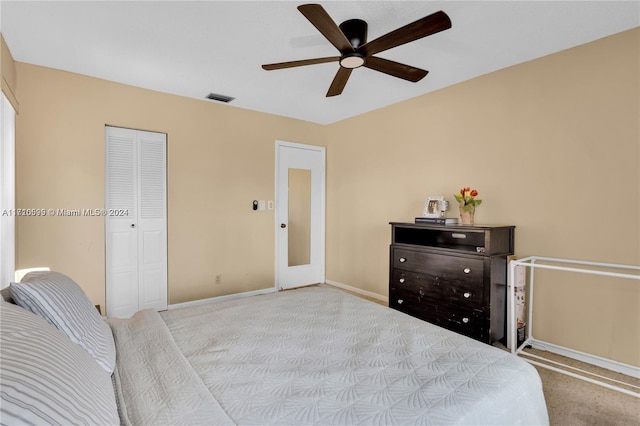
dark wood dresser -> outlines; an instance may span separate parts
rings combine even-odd
[[[389,306],[405,313],[489,344],[504,338],[505,328],[507,281],[507,256],[514,253],[514,226],[468,226],[434,225],[392,222],[392,237],[390,251]]]

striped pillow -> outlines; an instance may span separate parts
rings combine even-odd
[[[109,374],[114,373],[116,352],[111,329],[107,323],[101,316],[79,286],[67,276],[57,272],[49,271],[36,271],[27,274],[20,283],[11,283],[10,287],[12,297],[18,305],[31,311],[67,334],[71,340],[87,350],[94,358]]]
[[[88,353],[69,340],[66,335],[33,314],[15,305],[0,302],[0,415],[0,421],[3,425],[48,424],[70,425],[75,424],[100,425],[116,425],[120,423],[110,375],[103,370]]]

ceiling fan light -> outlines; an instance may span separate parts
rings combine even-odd
[[[363,55],[356,53],[352,54],[346,55],[340,59],[340,64],[343,68],[352,69],[357,68],[365,64],[365,59]]]

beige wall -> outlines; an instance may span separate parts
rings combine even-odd
[[[0,82],[1,88],[7,98],[12,105],[15,111],[18,112],[18,103],[15,94],[17,86],[17,75],[15,62],[9,49],[1,33],[0,34],[0,69],[1,77]]]
[[[274,200],[274,164],[276,139],[324,146],[324,127],[306,122],[141,89],[42,67],[17,63],[21,83],[18,94],[22,110],[17,122],[17,207],[24,208],[83,209],[104,207],[104,124],[168,133],[168,242],[169,304],[231,293],[265,288],[274,286],[275,250],[273,210],[252,211],[252,199]],[[17,228],[18,249],[17,268],[47,266],[66,273],[79,282],[95,303],[104,303],[105,281],[104,250],[104,220],[96,217],[47,217],[37,218],[19,217]],[[214,285],[217,274],[222,275],[222,285]]]
[[[17,121],[17,204],[23,208],[95,208],[104,206],[104,124],[168,132],[169,232],[169,273],[170,303],[273,286],[274,256],[273,213],[251,211],[252,199],[274,199],[274,139],[327,146],[327,279],[383,295],[387,295],[389,221],[410,221],[421,212],[426,195],[444,195],[453,202],[453,193],[463,186],[477,187],[484,202],[477,210],[477,224],[503,223],[516,225],[516,251],[519,256],[540,255],[636,264],[640,261],[639,38],[638,29],[513,67],[351,119],[324,126],[139,89],[54,70],[18,63],[20,114]],[[537,337],[640,366],[640,295],[636,285],[581,287],[569,282],[568,290],[553,287],[537,299]],[[81,283],[93,301],[104,303],[104,225],[102,219],[45,217],[18,220],[18,268],[45,265],[66,272]],[[222,274],[222,286],[213,285],[216,274]],[[565,326],[576,318],[580,326]]]
[[[630,264],[640,263],[640,130],[639,89],[640,30],[635,30],[493,73],[439,91],[328,126],[327,167],[327,278],[379,294],[387,294],[390,221],[410,221],[420,215],[427,195],[444,195],[452,204],[451,215],[457,215],[453,195],[463,186],[476,187],[483,202],[476,211],[477,224],[516,224],[516,255],[535,255]],[[537,299],[537,337],[640,366],[640,295],[637,281],[615,286],[554,288]],[[577,327],[563,325],[576,319],[581,322]]]

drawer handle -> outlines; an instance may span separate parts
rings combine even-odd
[[[471,295],[471,293],[467,292],[466,291],[463,295],[464,298],[469,298]]]
[[[403,303],[403,299],[398,299],[398,302],[397,302],[399,305]]]
[[[466,234],[458,233],[453,233],[451,234],[452,238],[461,239],[466,239]]]
[[[470,320],[468,319],[470,318],[465,317],[463,319],[462,317],[462,322],[466,324],[467,322],[468,324]]]
[[[400,263],[402,263],[406,262],[407,259],[403,257],[402,256],[399,260]]]
[[[405,278],[400,278],[399,281],[400,283],[404,283],[405,282]]]
[[[471,270],[470,268],[466,268],[462,271],[466,274],[468,274],[472,271]]]

